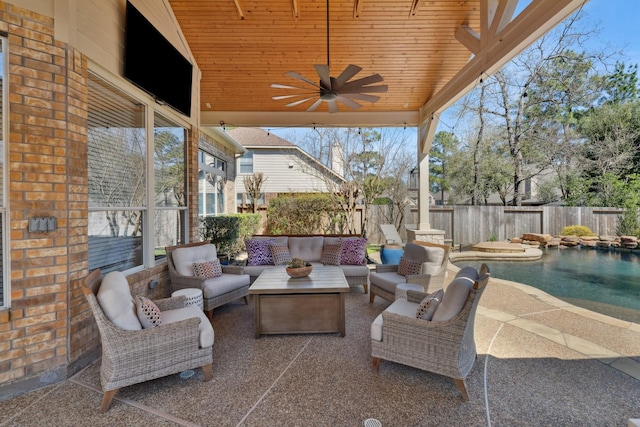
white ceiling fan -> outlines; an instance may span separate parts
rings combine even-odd
[[[312,87],[302,87],[273,83],[271,88],[290,90],[298,92],[272,97],[276,101],[285,99],[302,98],[286,104],[287,107],[293,107],[315,99],[313,103],[307,108],[307,112],[315,111],[322,102],[326,102],[330,113],[338,112],[337,101],[355,110],[362,105],[355,101],[375,102],[381,98],[369,93],[387,93],[388,85],[373,85],[383,81],[382,75],[376,74],[354,80],[350,80],[363,69],[356,65],[351,64],[336,78],[330,76],[329,0],[327,0],[327,64],[315,64],[314,66],[319,77],[319,83],[310,80],[296,72],[291,71],[284,74],[307,84]]]

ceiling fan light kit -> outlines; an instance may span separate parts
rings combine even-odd
[[[310,112],[315,111],[322,102],[326,102],[330,113],[334,113],[338,111],[337,101],[352,109],[360,108],[362,106],[355,100],[374,103],[381,98],[369,93],[383,93],[388,91],[387,85],[374,85],[383,81],[382,75],[377,74],[354,80],[350,80],[363,69],[359,66],[351,64],[336,78],[330,76],[329,4],[329,0],[327,0],[327,64],[315,64],[314,66],[319,77],[319,84],[293,71],[285,73],[286,76],[296,79],[312,87],[300,87],[273,83],[271,88],[302,91],[297,93],[285,95],[273,96],[274,101],[303,97],[287,104],[286,107],[294,107],[311,100],[316,99],[305,111]]]

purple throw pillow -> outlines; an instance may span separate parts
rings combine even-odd
[[[274,265],[274,262],[271,250],[271,245],[275,242],[275,238],[271,239],[246,239],[245,243],[248,256],[248,260],[247,265],[251,266],[260,265]]]
[[[341,265],[366,265],[366,259],[365,261],[367,240],[366,238],[344,238],[342,241],[342,250]]]

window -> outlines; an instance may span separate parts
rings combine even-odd
[[[244,155],[239,158],[238,163],[238,168],[239,174],[253,174],[253,151],[247,151]]]
[[[89,194],[89,270],[100,268],[103,272],[115,270],[121,271],[142,265],[143,261],[143,232],[146,213],[146,155],[147,145],[144,121],[144,107],[136,103],[124,94],[110,87],[96,77],[90,76],[89,85],[88,154]]]
[[[187,130],[159,114],[157,112],[154,117],[154,131],[153,135],[154,145],[154,237],[155,259],[164,256],[164,247],[179,244],[185,242],[187,219],[186,189],[185,149],[188,139],[188,134]]]
[[[4,285],[12,283],[8,276],[9,272],[7,267],[9,261],[5,254],[8,253],[8,243],[4,237],[7,225],[6,223],[7,217],[5,196],[7,192],[4,187],[7,181],[4,176],[7,172],[4,167],[5,162],[6,136],[7,128],[6,123],[9,117],[5,113],[8,100],[6,95],[8,85],[4,84],[8,66],[7,63],[8,56],[3,53],[7,51],[7,39],[4,37],[0,37],[0,243],[0,308],[8,307],[10,300],[10,287]]]
[[[199,154],[199,215],[204,216],[219,215],[225,213],[225,185],[227,180],[226,173],[226,162],[200,149]]]
[[[186,232],[185,161],[185,146],[188,139],[187,130],[143,105],[95,76],[89,75],[88,158],[89,186],[89,270],[99,268],[104,272],[115,270],[122,271],[154,264],[156,258],[164,257],[164,246],[182,243]]]

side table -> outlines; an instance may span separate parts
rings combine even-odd
[[[187,299],[186,304],[188,306],[193,305],[197,305],[203,311],[203,295],[202,290],[195,288],[187,288],[175,291],[171,295],[172,297],[184,295]]]

